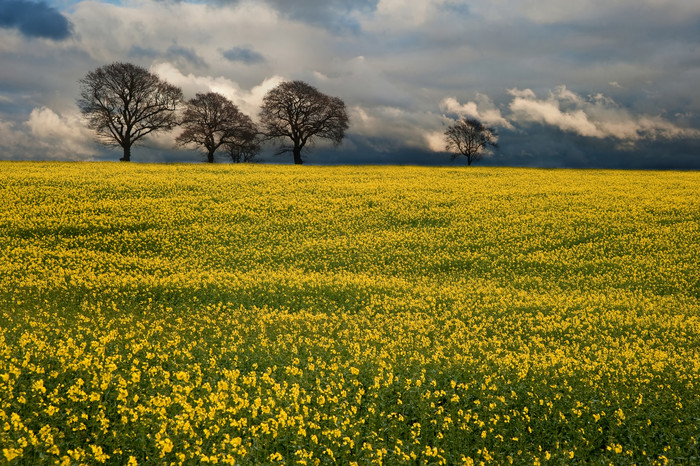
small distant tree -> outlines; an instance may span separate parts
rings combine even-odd
[[[264,98],[260,115],[262,131],[268,139],[281,139],[290,143],[283,143],[277,154],[292,152],[295,164],[303,164],[301,156],[303,150],[318,139],[328,139],[336,145],[340,144],[349,125],[349,120],[344,102],[340,99],[323,94],[314,87],[301,81],[291,81],[282,83],[268,92]]]
[[[255,155],[259,149],[257,142],[257,130],[250,117],[242,113],[235,104],[221,94],[211,92],[204,94],[198,94],[187,102],[185,111],[181,123],[184,130],[176,139],[181,145],[194,144],[205,148],[208,163],[214,163],[215,152],[224,145],[229,151],[233,149],[245,154],[249,157]]]
[[[252,132],[242,136],[238,142],[229,143],[226,147],[227,152],[233,163],[247,163],[256,161],[256,157],[261,150],[260,139],[257,132]]]
[[[461,118],[448,128],[444,133],[447,141],[446,146],[446,150],[452,153],[452,158],[454,159],[461,155],[465,156],[469,167],[474,162],[480,160],[487,151],[489,147],[498,147],[497,141],[498,137],[495,129],[486,126],[476,119],[470,118]]]
[[[123,150],[122,161],[131,161],[131,146],[152,132],[170,130],[177,125],[176,110],[182,98],[181,89],[166,82],[144,68],[130,63],[117,63],[105,65],[90,72],[80,81],[81,93],[77,103],[90,128],[96,131],[99,141],[108,145],[119,145]]]

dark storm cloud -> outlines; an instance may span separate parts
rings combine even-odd
[[[700,93],[696,93],[700,72],[700,4],[691,0],[674,0],[672,8],[658,0],[581,1],[569,4],[554,0],[524,2],[517,0],[428,0],[407,3],[396,0],[143,0],[134,1],[42,0],[0,0],[3,14],[0,27],[19,28],[19,19],[6,13],[8,4],[48,9],[56,5],[75,26],[74,40],[66,42],[27,40],[28,35],[0,30],[0,130],[17,138],[28,131],[26,123],[32,110],[49,107],[66,122],[71,122],[79,77],[105,62],[128,59],[154,69],[190,94],[211,90],[224,93],[254,117],[265,93],[280,80],[301,79],[345,101],[352,118],[346,139],[338,149],[319,144],[304,159],[313,164],[461,164],[443,152],[442,132],[461,111],[498,127],[501,134],[500,149],[479,164],[559,167],[700,168]],[[139,148],[144,161],[152,150],[156,160],[199,160],[199,153],[185,155],[161,141],[161,146]],[[263,161],[286,164],[292,157],[263,155]],[[40,112],[36,124],[50,121],[48,112]],[[0,153],[10,144],[0,133]]]
[[[620,150],[608,141],[591,141],[550,128],[546,128],[532,133],[504,130],[501,134],[501,147],[478,162],[479,166],[512,166],[554,168],[633,169],[700,170],[700,140],[655,141],[631,151]],[[409,165],[432,166],[466,166],[466,160],[463,156],[454,159],[448,153],[398,145],[394,139],[375,137],[370,138],[355,134],[349,134],[339,148],[323,147],[314,148],[303,155],[304,162],[311,165]],[[204,157],[198,152],[140,146],[135,149],[137,162],[202,162]],[[260,163],[290,164],[294,161],[289,153],[277,155],[274,147],[268,145],[258,157]],[[119,154],[105,151],[99,158],[113,159]],[[221,162],[229,162],[221,157]]]
[[[700,170],[700,141],[689,139],[669,141],[653,141],[631,150],[622,150],[609,140],[592,141],[551,128],[541,128],[532,132],[502,130],[500,138],[500,147],[479,161],[477,165],[490,166],[511,166],[559,168],[634,169],[665,169]],[[466,159],[462,157],[452,158],[450,154],[423,149],[397,146],[393,140],[377,138],[367,138],[356,135],[348,135],[343,145],[338,148],[318,148],[308,153],[304,158],[307,163],[323,165],[354,164],[446,166],[466,166]],[[288,155],[264,158],[266,162],[285,163],[292,161]],[[392,146],[392,150],[382,150]]]
[[[3,51],[0,56],[0,95],[5,102],[0,108],[0,120],[23,116],[25,120],[33,108],[45,106],[55,107],[52,99],[66,99],[69,106],[73,106],[74,97],[77,90],[77,81],[96,64],[83,50],[54,42],[39,43],[31,39],[27,43],[42,50],[46,47],[61,48],[61,53],[42,53],[35,56],[22,50],[12,51]]]
[[[593,139],[569,133],[550,127],[520,127],[514,131],[504,130],[500,131],[499,147],[494,154],[480,161],[479,165],[498,166],[516,166],[562,168],[640,169],[700,169],[700,141],[696,139],[655,140],[637,144],[632,150],[621,147],[612,139]]]
[[[22,0],[0,0],[0,27],[7,28],[15,28],[21,32],[24,36],[57,40],[64,40],[71,36],[72,26],[65,16],[43,2],[38,3]]]
[[[462,160],[452,161],[449,154],[437,153],[428,150],[412,147],[404,147],[397,145],[395,140],[378,137],[367,137],[355,134],[348,134],[341,146],[336,148],[326,147],[317,147],[302,155],[305,163],[317,165],[345,165],[349,164],[372,165],[423,165],[427,166],[444,165],[462,165]],[[281,163],[292,163],[292,158],[290,154],[266,155],[264,162]]]
[[[247,64],[253,64],[264,63],[265,59],[262,54],[259,53],[249,47],[235,47],[221,52],[224,57],[228,60],[234,62],[241,62]]]

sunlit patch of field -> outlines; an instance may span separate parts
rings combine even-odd
[[[16,464],[146,464],[185,463],[390,464],[555,463],[644,464],[700,462],[700,180],[699,172],[639,172],[472,168],[235,166],[48,163],[1,163],[0,180],[0,460]]]

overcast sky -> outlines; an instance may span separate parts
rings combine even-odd
[[[340,148],[317,147],[304,158],[310,163],[454,163],[444,151],[443,131],[458,116],[475,117],[499,129],[501,146],[482,164],[560,167],[700,168],[700,3],[696,0],[579,0],[571,3],[558,0],[270,0],[263,1],[55,0],[0,0],[0,159],[118,160],[121,151],[100,147],[82,123],[75,101],[79,92],[78,80],[99,66],[119,60],[141,64],[182,89],[188,99],[198,92],[217,91],[228,97],[255,120],[264,93],[283,80],[301,79],[346,102],[350,116],[350,128]],[[174,134],[163,134],[132,150],[133,161],[203,161],[199,152],[174,149]],[[265,161],[291,163],[291,156],[264,156]]]

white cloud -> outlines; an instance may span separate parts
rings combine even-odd
[[[49,151],[74,159],[92,159],[96,152],[94,144],[92,143],[93,133],[83,125],[77,114],[60,115],[48,108],[44,107],[34,109],[31,113],[29,119],[26,124],[35,140]],[[55,158],[54,155],[46,154],[50,158]]]
[[[429,0],[409,2],[399,0],[359,1],[210,0],[202,1],[125,0],[119,1],[70,0],[62,11],[75,27],[75,35],[63,42],[30,40],[13,30],[0,28],[0,88],[1,157],[8,157],[11,138],[18,142],[12,152],[22,158],[64,153],[71,157],[89,152],[94,135],[74,133],[75,100],[79,93],[78,80],[94,68],[115,61],[127,61],[150,68],[184,89],[186,99],[198,92],[218,91],[230,98],[255,120],[263,95],[283,78],[304,80],[345,101],[351,116],[348,140],[368,140],[396,153],[405,147],[442,150],[444,125],[451,122],[440,114],[471,116],[504,130],[527,124],[533,146],[537,132],[549,126],[592,138],[614,138],[620,145],[654,139],[696,137],[700,102],[694,70],[693,32],[700,14],[700,2],[677,0],[670,9],[668,0],[583,0],[575,4],[552,0]],[[155,134],[146,145],[171,149],[175,132]],[[265,60],[230,60],[223,55],[232,50],[252,50]],[[573,153],[588,150],[579,138],[564,138]],[[594,94],[600,88],[610,95]],[[553,88],[564,81],[569,87]]]
[[[384,147],[374,147],[379,151],[391,151],[404,147],[408,147],[436,151],[444,151],[444,142],[438,144],[437,139],[442,133],[437,130],[441,122],[441,117],[430,112],[413,112],[397,107],[388,106],[370,107],[353,106],[348,109],[351,125],[350,132],[366,137],[383,140],[385,144],[392,142]]]
[[[536,94],[530,89],[525,89],[521,90],[514,88],[508,90],[508,93],[516,98],[529,99],[536,99]]]
[[[579,109],[567,112],[560,109],[560,102],[550,94],[550,98],[546,100],[538,100],[532,97],[525,97],[516,95],[517,91],[514,94],[514,100],[510,103],[511,117],[514,121],[530,121],[555,126],[565,131],[569,131],[574,132],[583,136],[604,137],[604,135],[588,118],[584,111]]]
[[[3,149],[1,153],[6,153],[10,151],[14,152],[17,146],[21,145],[28,140],[25,133],[17,129],[15,124],[13,122],[0,120],[0,146]]]
[[[117,5],[94,2],[79,2],[71,18],[80,38],[80,46],[98,62],[109,62],[116,59],[155,63],[168,59],[168,51],[185,51],[186,55],[196,59],[180,65],[188,65],[183,71],[201,73],[202,68],[210,68],[207,72],[217,75],[224,73],[249,78],[263,70],[286,74],[288,70],[298,71],[300,67],[308,68],[310,59],[333,58],[333,53],[327,50],[333,39],[330,33],[286,18],[266,2],[245,1],[213,4],[151,0],[140,0]],[[253,66],[225,59],[222,51],[250,45],[267,60]]]
[[[443,99],[440,105],[440,109],[444,112],[458,114],[456,115],[475,118],[489,125],[502,127],[510,129],[513,128],[510,122],[502,116],[501,111],[494,104],[490,98],[484,94],[478,93],[475,101],[470,101],[464,104],[460,104],[456,98],[450,97]]]
[[[181,87],[186,98],[193,98],[196,93],[217,92],[228,98],[243,112],[255,120],[265,94],[285,79],[279,76],[273,76],[265,79],[259,84],[248,90],[242,89],[239,84],[228,78],[221,76],[216,77],[196,75],[192,73],[184,74],[172,64],[165,62],[154,65],[151,70],[163,79],[177,86]]]
[[[60,115],[47,107],[33,109],[27,121],[19,124],[8,121],[0,120],[0,151],[4,158],[14,158],[56,160],[93,160],[98,153],[91,131],[83,126],[77,114]]]
[[[618,105],[614,100],[599,93],[585,98],[575,93],[563,86],[559,86],[543,99],[538,98],[532,90],[509,89],[509,93],[514,97],[509,106],[511,112],[509,116],[512,122],[533,122],[553,126],[565,131],[588,137],[601,138],[609,137],[625,141],[653,140],[659,138],[671,139],[684,137],[689,138],[700,138],[700,130],[681,127],[659,116],[647,115],[636,115]]]
[[[407,105],[411,102],[412,98],[399,84],[396,80],[390,78],[382,70],[382,63],[372,60],[360,55],[346,60],[335,59],[330,67],[329,72],[325,73],[317,70],[313,71],[313,78],[319,86],[319,90],[327,94],[340,97],[351,105],[361,105],[367,107],[402,107]]]
[[[0,28],[0,52],[7,53],[11,53],[15,52],[21,48],[25,40],[22,36],[18,31],[14,29],[10,29]]]
[[[425,138],[427,145],[429,149],[435,152],[444,152],[446,149],[446,144],[444,132],[440,131],[430,131],[425,134]]]

